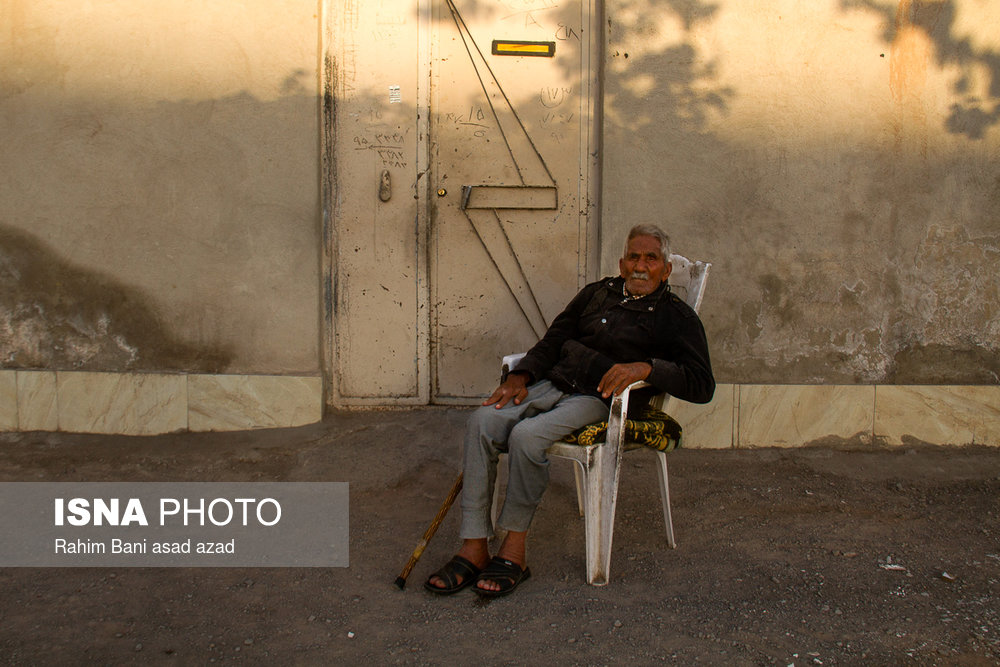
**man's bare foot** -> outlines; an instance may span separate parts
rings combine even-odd
[[[471,563],[477,568],[481,570],[489,562],[490,558],[488,547],[488,543],[486,539],[472,539],[468,540],[464,540],[463,544],[457,554]],[[433,587],[441,589],[448,588],[448,583],[438,576],[433,576],[428,579],[428,584]],[[459,575],[456,585],[462,586],[467,582]]]
[[[522,568],[525,568],[526,556],[526,540],[527,532],[508,531],[508,532],[495,557],[510,561]],[[496,592],[502,588],[498,582],[484,579],[480,579],[476,584],[479,589],[487,591]]]

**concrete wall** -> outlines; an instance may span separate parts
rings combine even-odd
[[[607,4],[608,39],[603,238],[617,238],[630,224],[643,220],[661,221],[671,230],[677,250],[715,263],[702,312],[720,382],[757,384],[996,384],[1000,378],[1000,37],[1000,3],[973,0],[748,0],[657,2],[650,0],[615,0]],[[613,271],[616,247],[604,254],[605,269]]]
[[[703,310],[721,390],[710,406],[678,408],[691,446],[753,446],[838,440],[995,444],[1000,328],[1000,35],[1000,5],[978,0],[670,0],[611,0],[604,6],[606,37],[601,247],[593,275],[615,273],[624,230],[639,221],[658,221],[671,231],[678,252],[714,263]],[[418,33],[431,3],[399,0],[302,2],[109,0],[89,2],[5,0],[0,15],[0,428],[135,432],[295,425],[319,418],[323,398],[320,378],[337,383],[331,339],[336,323],[332,297],[340,250],[329,213],[348,210],[359,193],[344,184],[372,151],[345,150],[333,165],[331,128],[346,126],[362,101],[335,77],[351,52],[359,82],[376,66],[378,83],[430,82],[428,32]],[[461,0],[468,15],[499,15],[497,37],[571,40],[589,23],[553,19],[551,0]],[[381,310],[338,330],[410,326]],[[429,208],[405,178],[398,191],[419,196],[405,206],[405,227]],[[419,152],[435,150],[406,94]],[[387,34],[415,52],[378,51]],[[388,240],[372,251],[389,257],[400,245]],[[365,59],[343,30],[379,56]],[[585,83],[567,67],[566,87]],[[580,159],[575,149],[546,159]]]
[[[114,0],[67,2],[60,0],[5,0],[0,6],[0,283],[0,368],[17,369],[190,372],[319,375],[319,188],[317,86],[318,4],[286,1]]]

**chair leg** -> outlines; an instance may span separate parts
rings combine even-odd
[[[608,578],[608,567],[605,563],[611,549],[604,549],[605,538],[602,517],[604,511],[601,487],[603,465],[598,454],[592,461],[589,470],[583,475],[584,489],[584,503],[586,574],[587,582],[592,585],[606,585]]]
[[[579,516],[585,516],[585,500],[584,496],[585,480],[584,467],[582,463],[578,461],[575,461],[574,470],[575,482]]]
[[[587,548],[587,580],[590,585],[606,585],[609,579],[615,515],[621,456],[621,447],[606,443],[596,448],[590,470],[586,476],[585,495],[585,517]]]
[[[668,545],[671,549],[676,548],[676,543],[672,521],[669,491],[668,471],[666,457],[666,453],[658,450],[656,453],[659,461],[658,471],[660,480],[660,487],[663,510]]]

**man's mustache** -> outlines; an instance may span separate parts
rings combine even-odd
[[[648,273],[649,272],[633,271],[629,276],[630,279],[644,280],[648,280],[650,277]]]

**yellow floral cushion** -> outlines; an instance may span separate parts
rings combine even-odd
[[[639,414],[637,419],[625,419],[626,441],[635,442],[660,451],[669,451],[678,448],[683,429],[676,420],[662,411],[647,407]],[[586,446],[603,441],[608,427],[607,420],[584,427],[565,437],[564,442]]]

